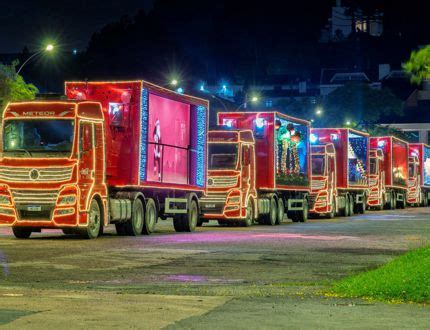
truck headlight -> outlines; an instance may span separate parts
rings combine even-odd
[[[10,199],[9,197],[4,195],[0,195],[0,205],[8,205],[12,204],[10,203]]]
[[[76,197],[71,195],[67,195],[69,196],[60,197],[59,200],[58,205],[71,205],[75,204],[76,200]]]

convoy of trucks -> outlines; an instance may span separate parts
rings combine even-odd
[[[159,218],[173,217],[175,231],[194,231],[201,215],[200,200],[206,190],[206,148],[208,101],[179,94],[143,81],[124,82],[66,82],[66,95],[70,101],[10,103],[4,111],[2,125],[2,157],[0,161],[0,223],[11,225],[16,237],[26,238],[43,228],[61,228],[66,234],[79,233],[85,237],[94,238],[100,235],[108,224],[114,224],[119,235],[151,234]]]
[[[144,81],[66,82],[65,87],[66,100],[38,101],[11,103],[6,106],[1,124],[0,163],[0,225],[11,226],[16,238],[27,238],[43,229],[62,229],[65,234],[78,234],[87,238],[97,238],[109,224],[114,224],[119,235],[152,234],[158,221],[173,218],[174,229],[179,232],[191,232],[205,221],[216,220],[222,225],[235,224],[250,226],[254,224],[279,225],[286,215],[294,222],[305,222],[309,216],[349,216],[355,213],[364,213],[367,208],[384,209],[404,208],[408,205],[427,206],[430,198],[430,147],[423,144],[411,144],[391,136],[371,137],[366,133],[347,128],[310,128],[310,122],[275,112],[223,112],[218,114],[218,130],[208,131],[209,104],[206,100],[177,93]]]

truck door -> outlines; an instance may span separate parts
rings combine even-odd
[[[94,139],[94,127],[92,123],[85,122],[81,122],[79,128],[79,165],[78,180],[80,191],[80,210],[86,210],[87,206],[87,200],[93,186],[95,180],[94,171],[95,152],[94,147],[95,146]]]

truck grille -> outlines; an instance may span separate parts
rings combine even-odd
[[[44,168],[34,168],[12,167],[0,167],[0,180],[7,182],[27,182],[31,181],[36,182],[46,182],[50,181],[57,182],[69,181],[71,179],[73,167]]]
[[[209,177],[207,182],[207,186],[210,187],[216,188],[229,187],[236,186],[238,178],[237,176],[233,177],[213,176],[215,177]]]
[[[12,197],[15,204],[50,204],[55,205],[58,195],[58,190],[11,190]]]

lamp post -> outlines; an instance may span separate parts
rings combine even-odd
[[[235,111],[239,111],[243,106],[246,110],[248,102],[248,97],[246,93],[245,98],[245,102],[240,105],[239,106]],[[250,99],[249,97],[249,102],[254,103],[252,104],[257,104],[259,102],[260,98],[258,96],[254,95],[253,97],[252,95]]]
[[[18,75],[26,64],[32,59],[37,56],[43,53],[44,52],[51,52],[54,50],[54,46],[52,44],[48,44],[44,49],[40,49],[40,50],[36,52],[32,55],[24,62],[23,63],[19,68],[16,73]]]

